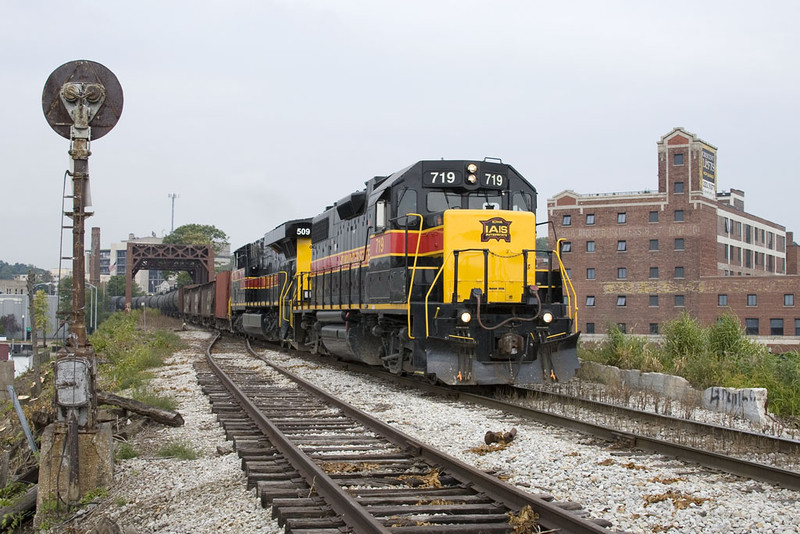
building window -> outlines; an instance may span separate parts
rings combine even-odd
[[[759,335],[759,318],[745,318],[745,335]]]
[[[682,210],[675,210],[674,215],[674,221],[677,222],[683,222],[684,220],[684,211]]]
[[[745,231],[745,242],[749,244],[752,243],[752,232],[751,234],[752,229],[751,225],[747,224],[746,223],[744,227]]]
[[[785,294],[784,297],[784,306],[791,307],[795,306],[794,305],[794,294]]]
[[[649,222],[653,223],[658,222],[658,211],[650,211],[649,214]]]
[[[625,251],[627,250],[626,245],[626,241],[624,240],[618,240],[617,247],[617,251]]]
[[[622,307],[626,306],[626,296],[624,295],[618,295],[617,298],[616,305]]]
[[[684,238],[676,238],[675,241],[675,250],[684,250],[685,248],[685,242]]]
[[[679,279],[681,279],[685,277],[684,267],[680,266],[676,266],[674,272],[674,278]]]
[[[748,294],[747,297],[747,306],[749,307],[753,307],[757,306],[757,295],[755,294]]]
[[[649,242],[649,250],[652,251],[658,251],[659,249],[659,243],[658,239],[650,239]]]
[[[752,266],[752,251],[746,249],[745,252],[745,267],[747,268],[751,268]]]
[[[627,269],[624,267],[620,267],[619,269],[618,267],[617,279],[626,279],[627,277]]]
[[[587,214],[586,217],[586,225],[594,225],[595,223],[595,215],[593,214]]]
[[[726,294],[718,294],[718,306],[723,307],[728,306],[728,295]]]
[[[565,271],[567,278],[571,278],[571,268],[566,268]]]
[[[652,279],[658,279],[659,275],[659,268],[657,267],[650,267],[649,272],[649,278]]]
[[[586,305],[587,307],[591,307],[595,306],[595,296],[591,295],[586,297]]]
[[[586,275],[587,280],[594,280],[595,278],[595,268],[587,268]]]
[[[571,215],[563,215],[562,220],[562,226],[571,226]]]
[[[657,295],[649,295],[649,306],[652,307],[658,307],[659,303],[659,296]]]
[[[731,230],[730,224],[730,220],[727,218],[723,218],[724,224],[724,233],[726,234],[730,234]]]
[[[627,328],[626,323],[617,323],[617,327],[620,332],[620,333],[625,334],[627,333]]]
[[[683,295],[675,295],[674,298],[674,303],[675,307],[684,307],[685,305],[685,296]]]
[[[658,335],[659,333],[659,327],[658,323],[650,323],[649,326],[649,331],[650,335]]]
[[[595,252],[595,241],[587,241],[586,244],[586,252],[591,252],[591,253]]]
[[[682,166],[684,163],[684,154],[682,153],[677,153],[673,155],[673,162],[675,166]]]
[[[795,319],[795,336],[800,336],[800,319]]]
[[[684,182],[682,181],[678,181],[674,182],[674,193],[684,193]]]
[[[784,336],[784,322],[782,318],[770,318],[770,336]]]
[[[626,223],[626,212],[621,212],[617,214],[617,222],[618,224],[622,224]]]
[[[589,334],[594,334],[595,332],[595,323],[591,322],[587,322],[586,325],[586,333]]]
[[[567,241],[563,242],[562,243],[561,253],[566,253],[571,252],[571,242]]]

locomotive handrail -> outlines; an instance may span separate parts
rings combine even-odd
[[[419,251],[421,240],[421,233],[424,220],[422,214],[410,213],[406,215],[419,217],[420,221],[417,236],[414,261],[407,299],[407,335],[410,340],[414,340],[415,338],[411,332],[411,298],[413,290],[415,277],[419,255]],[[405,237],[406,235],[405,251],[406,249],[406,256],[408,252],[408,229],[406,228]],[[426,338],[427,336],[427,317],[426,319]]]
[[[425,313],[426,338],[429,337],[429,307],[428,303],[430,295],[432,292],[440,276],[448,262],[455,254],[451,251],[442,263],[442,265],[434,278],[426,295],[424,303]]]
[[[559,266],[562,278],[562,280],[566,280],[568,288],[567,294],[568,306],[568,314],[573,320],[573,328],[574,332],[578,333],[578,306],[576,293],[569,277],[566,272],[559,253],[561,242],[565,240],[562,238],[557,241],[555,253]]]
[[[284,318],[284,307],[285,298],[292,285],[287,283],[289,280],[288,271],[279,271],[279,274],[284,274],[284,284],[279,295],[279,328],[282,321],[289,322],[291,320]],[[289,315],[291,318],[291,313]]]

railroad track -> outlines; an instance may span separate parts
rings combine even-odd
[[[530,494],[444,454],[334,398],[284,369],[278,377],[266,377],[263,370],[253,368],[253,359],[227,355],[212,356],[210,345],[206,357],[207,370],[198,368],[198,379],[241,459],[250,487],[256,487],[263,506],[273,506],[273,514],[288,532],[303,534],[350,531],[359,533],[520,532],[608,533],[606,521],[586,519],[577,504],[553,502],[551,496]]]
[[[412,387],[425,392],[498,410],[542,423],[572,430],[604,440],[619,443],[632,448],[670,456],[743,477],[762,481],[795,490],[800,490],[800,473],[795,469],[786,469],[777,465],[753,461],[732,455],[732,448],[748,447],[764,456],[770,455],[773,460],[782,458],[789,465],[800,465],[800,442],[793,440],[755,433],[627,408],[621,406],[578,398],[560,393],[552,394],[538,390],[513,389],[511,396],[517,397],[514,401],[504,400],[493,394],[485,394],[486,388],[474,388],[470,390],[433,385],[421,380],[394,375],[378,369],[329,359],[323,362],[336,367],[382,378],[405,387]],[[561,406],[568,404],[605,415],[602,423],[590,422],[584,419],[553,412],[545,407],[536,408],[520,400],[535,398],[541,403]],[[627,430],[612,425],[613,421],[625,421],[630,429],[630,421],[638,421],[647,431]],[[724,445],[725,449],[718,451],[703,447],[710,443]],[[302,354],[293,352],[290,356],[303,358]],[[671,435],[673,439],[664,438],[665,434]],[[509,397],[507,390],[502,396]],[[315,363],[323,363],[318,358]]]

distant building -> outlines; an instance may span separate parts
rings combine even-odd
[[[745,212],[744,192],[740,190],[717,192],[717,148],[682,128],[675,128],[658,141],[658,191],[581,194],[565,190],[548,200],[548,215],[555,227],[556,236],[550,235],[550,245],[555,247],[555,237],[563,239],[562,256],[577,293],[580,329],[586,333],[604,333],[608,322],[617,323],[623,331],[634,334],[659,334],[663,324],[685,311],[709,325],[726,312],[735,313],[748,334],[767,336],[800,336],[800,316],[798,263],[800,249],[783,225]]]
[[[16,278],[12,280],[0,280],[0,294],[13,295],[23,295],[27,294],[26,280],[21,280]]]

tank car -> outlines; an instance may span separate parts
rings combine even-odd
[[[258,240],[235,251],[233,270],[229,273],[229,308],[226,315],[232,329],[254,337],[287,343],[297,349],[383,367],[396,374],[413,374],[452,385],[495,384],[526,384],[570,379],[578,368],[575,294],[557,251],[544,251],[550,260],[545,267],[536,268],[536,189],[510,165],[491,160],[421,161],[391,175],[367,180],[365,189],[354,192],[314,217],[285,222]]]

